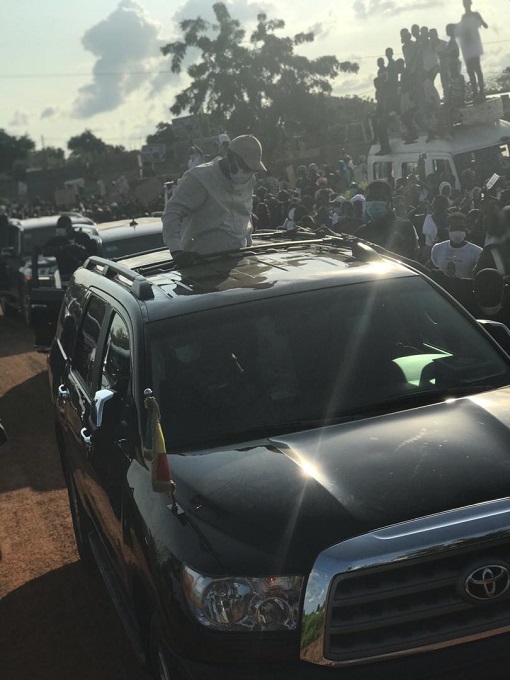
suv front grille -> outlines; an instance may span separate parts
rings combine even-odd
[[[379,657],[444,646],[482,637],[489,631],[493,634],[510,629],[510,591],[485,602],[471,602],[465,592],[464,583],[469,575],[479,567],[494,564],[510,567],[510,545],[499,546],[457,553],[445,552],[410,561],[388,563],[382,566],[338,575],[332,581],[327,611],[323,658],[340,664],[366,660]]]

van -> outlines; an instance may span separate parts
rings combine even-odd
[[[372,145],[368,158],[368,181],[383,179],[392,182],[400,178],[405,178],[412,174],[418,174],[420,158],[424,161],[425,176],[433,174],[455,177],[456,189],[461,187],[460,179],[463,171],[473,167],[480,185],[494,173],[505,175],[510,165],[510,123],[501,119],[491,122],[491,114],[493,107],[484,110],[484,104],[463,109],[468,113],[464,119],[478,122],[460,124],[454,127],[452,139],[435,139],[427,143],[425,135],[420,136],[416,143],[408,144],[401,138],[390,139],[391,155],[378,155],[380,145]],[[502,113],[503,107],[499,106],[499,112]]]

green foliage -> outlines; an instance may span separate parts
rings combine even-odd
[[[317,609],[316,611],[309,614],[304,615],[302,626],[303,632],[301,642],[302,647],[305,648],[309,645],[317,640],[323,627],[325,614],[323,610]]]
[[[156,127],[156,132],[153,133],[147,136],[146,140],[147,144],[165,144],[169,147],[173,145],[176,140],[173,131],[171,123],[159,122]]]
[[[67,147],[71,153],[71,156],[94,155],[98,155],[104,153],[107,149],[107,144],[102,140],[94,135],[90,130],[86,129],[83,133],[70,138],[67,143]]]
[[[101,139],[94,135],[90,130],[86,129],[83,133],[70,138],[67,143],[67,147],[71,152],[70,159],[80,158],[89,160],[101,155],[115,153],[126,153],[125,147],[121,145],[111,145],[107,144]]]
[[[33,168],[42,168],[44,169],[58,167],[65,164],[65,153],[63,149],[55,147],[49,146],[43,149],[32,151],[29,155],[29,166]]]
[[[200,18],[183,20],[180,25],[182,40],[162,47],[163,54],[171,57],[171,68],[174,73],[180,73],[189,50],[198,50],[199,56],[186,70],[192,82],[176,96],[171,111],[175,116],[187,111],[192,114],[208,114],[214,122],[229,119],[229,131],[234,135],[250,132],[260,137],[266,148],[274,150],[283,144],[289,133],[302,132],[308,125],[304,109],[309,112],[317,99],[326,97],[332,93],[332,81],[342,72],[357,73],[359,68],[355,63],[341,62],[334,56],[326,56],[310,59],[294,52],[296,47],[314,41],[313,32],[296,34],[292,37],[282,37],[276,34],[286,26],[282,19],[270,19],[262,12],[257,17],[257,25],[247,40],[245,31],[238,20],[232,18],[225,4],[221,2],[213,5],[216,23],[212,25]]]
[[[0,172],[10,171],[16,161],[26,161],[29,153],[35,148],[35,144],[31,138],[26,135],[18,137],[8,134],[4,129],[0,129]]]
[[[510,66],[505,68],[501,74],[490,81],[487,88],[487,94],[493,94],[506,93],[510,92]]]

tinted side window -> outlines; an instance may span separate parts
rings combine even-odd
[[[77,341],[74,366],[77,371],[82,377],[88,387],[92,387],[93,371],[101,328],[106,312],[106,303],[102,300],[92,295],[87,307]]]
[[[107,258],[116,258],[123,257],[149,250],[161,248],[163,243],[162,236],[160,232],[153,234],[145,234],[141,233],[129,239],[121,239],[103,243],[103,256]]]
[[[54,237],[56,232],[56,224],[45,227],[24,231],[22,241],[22,256],[29,256],[32,252],[34,248],[42,248],[50,238]]]
[[[387,179],[393,178],[393,166],[392,162],[386,162],[380,161],[378,162],[374,162],[373,167],[374,179]]]
[[[100,384],[102,389],[110,389],[124,396],[127,391],[131,370],[131,351],[129,333],[126,324],[116,312],[113,316],[106,343],[106,347],[101,370]]]
[[[68,358],[70,356],[75,335],[76,326],[75,321],[69,310],[68,300],[66,295],[66,299],[61,309],[57,325],[56,336],[59,339],[65,354]]]
[[[8,241],[7,246],[15,248],[15,254],[20,254],[18,253],[19,245],[19,227],[12,225],[10,225],[8,231]]]
[[[449,160],[445,159],[433,159],[433,168],[434,172],[438,175],[446,174],[451,175],[452,173],[452,169]]]
[[[409,175],[414,174],[418,174],[419,165],[418,162],[405,162],[403,163],[402,164],[402,177],[407,178]]]

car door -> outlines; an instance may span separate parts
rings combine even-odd
[[[124,550],[123,546],[122,523],[123,495],[127,490],[126,476],[134,455],[137,426],[137,417],[135,404],[132,394],[132,338],[128,324],[119,311],[115,309],[110,309],[105,338],[100,357],[97,384],[99,390],[108,390],[114,394],[105,407],[102,413],[102,423],[96,431],[97,415],[93,413],[89,421],[89,429],[90,443],[84,443],[88,466],[87,473],[97,520],[97,525],[110,559],[121,575]]]
[[[90,293],[84,301],[84,311],[78,328],[71,359],[67,364],[65,377],[61,391],[64,403],[66,430],[66,445],[70,469],[77,491],[85,506],[95,519],[97,511],[94,499],[97,495],[94,491],[90,470],[89,456],[90,452],[86,444],[92,403],[97,386],[99,367],[99,353],[98,348],[102,346],[104,336],[106,332],[106,324],[109,307],[106,301],[94,293]]]

